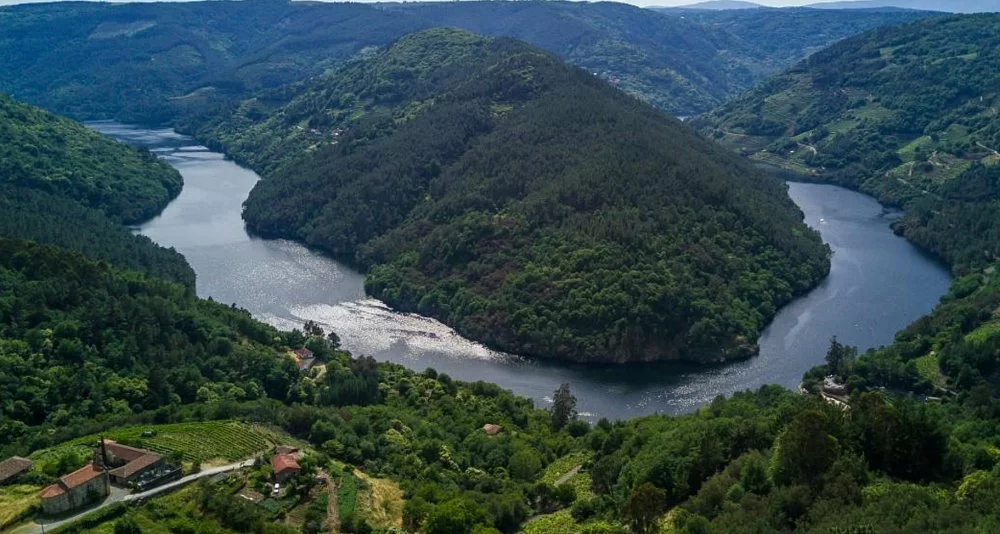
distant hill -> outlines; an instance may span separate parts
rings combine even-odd
[[[863,9],[893,7],[897,8],[957,13],[971,13],[1000,12],[1000,0],[855,0],[849,1],[817,2],[807,7],[823,9]]]
[[[932,18],[906,26],[874,30],[830,47],[694,123],[709,135],[757,160],[803,173],[814,179],[844,184],[876,195],[883,201],[906,207],[907,216],[896,225],[897,230],[948,261],[960,272],[1000,259],[1000,123],[997,119],[1000,98],[1000,15],[966,15]]]
[[[900,25],[940,14],[931,12],[900,10],[847,10],[829,11],[804,8],[756,9],[717,11],[687,11],[665,10],[661,13],[673,16],[683,16],[685,20],[696,23],[733,36],[739,40],[752,56],[766,59],[767,64],[776,69],[782,69],[840,40],[878,27]]]
[[[308,78],[389,43],[410,31],[434,27],[455,27],[491,36],[509,36],[542,47],[674,115],[689,115],[705,112],[767,76],[783,70],[816,48],[878,25],[902,22],[877,15],[830,16],[784,21],[785,10],[773,10],[764,32],[747,26],[742,33],[732,33],[725,25],[705,22],[691,15],[681,18],[625,4],[543,1],[358,4],[254,0],[242,2],[140,3],[125,4],[68,2],[22,5],[0,9],[0,90],[21,99],[79,119],[110,118],[149,123],[167,122],[179,116],[215,109],[261,90]],[[764,10],[717,11],[675,11],[675,13],[721,14]],[[760,47],[762,40],[770,40],[772,45]]]
[[[684,125],[541,50],[510,39],[489,39],[456,30],[431,30],[406,36],[378,54],[325,76],[244,102],[237,112],[201,129],[199,134],[265,174],[245,204],[247,227],[264,236],[296,239],[349,260],[368,270],[367,291],[397,308],[437,317],[466,335],[500,349],[543,358],[617,362],[678,359],[705,362],[748,356],[755,352],[754,342],[777,308],[811,287],[827,272],[827,250],[786,195],[784,185],[703,139]]]
[[[737,0],[710,0],[676,7],[676,9],[689,10],[731,10],[754,9],[765,7],[756,3]],[[673,9],[671,8],[658,8],[661,9]]]

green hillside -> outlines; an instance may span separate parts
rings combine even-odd
[[[0,184],[40,190],[71,198],[89,207],[102,210],[108,216],[127,224],[141,222],[159,213],[181,191],[182,179],[178,173],[147,151],[141,151],[113,141],[76,123],[56,116],[37,108],[17,102],[0,94],[0,178]]]
[[[950,262],[959,273],[991,263],[1000,252],[997,211],[1000,132],[996,118],[1000,81],[1000,15],[976,15],[931,19],[903,27],[875,30],[824,50],[697,122],[709,136],[757,160],[807,174],[814,179],[847,185],[877,196],[880,200],[906,207],[907,217],[896,225],[899,232]]]
[[[265,236],[294,238],[368,268],[367,290],[396,307],[438,317],[470,337],[499,348],[533,356],[588,361],[625,361],[671,359],[710,361],[749,356],[757,350],[753,342],[776,309],[817,282],[827,272],[827,250],[806,226],[780,183],[703,140],[676,121],[617,91],[587,72],[569,67],[547,53],[509,39],[492,40],[455,30],[435,30],[409,35],[379,54],[309,83],[245,102],[235,114],[201,130],[200,135],[221,145],[228,154],[263,171],[266,178],[250,194],[244,214],[250,229]]]
[[[159,122],[221,106],[235,98],[309,77],[415,30],[434,27],[456,27],[483,34],[516,38],[546,49],[675,115],[688,115],[706,111],[732,95],[808,54],[812,49],[874,26],[911,20],[916,14],[836,13],[808,18],[778,9],[765,21],[750,19],[728,23],[670,16],[624,4],[535,1],[523,2],[464,2],[368,5],[254,0],[244,1],[112,4],[72,2],[0,8],[0,90],[23,100],[81,119],[116,118],[132,121]],[[783,27],[796,27],[796,38],[789,39]]]
[[[0,95],[0,195],[0,237],[50,244],[80,252],[91,258],[177,282],[194,289],[194,273],[180,254],[155,245],[148,238],[134,234],[122,225],[141,222],[157,214],[180,192],[182,181],[180,174],[148,152],[117,143],[77,123]]]

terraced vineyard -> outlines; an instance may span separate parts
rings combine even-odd
[[[268,449],[277,442],[282,440],[278,434],[268,429],[233,421],[211,421],[202,422],[126,427],[107,431],[103,435],[107,438],[131,445],[148,449],[164,455],[169,455],[177,451],[181,453],[185,461],[198,462],[221,459],[233,461],[243,459]],[[92,435],[68,442],[58,448],[84,445],[96,442],[100,436]],[[144,433],[153,433],[145,437]]]

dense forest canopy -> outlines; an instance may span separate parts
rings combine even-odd
[[[904,27],[879,29],[845,41],[819,53],[697,122],[706,133],[755,159],[804,173],[815,179],[848,185],[877,196],[881,201],[904,206],[908,215],[896,226],[899,232],[948,261],[960,274],[993,263],[1000,253],[997,178],[1000,135],[996,114],[1000,99],[1000,15],[970,15],[925,20]]]
[[[770,32],[755,32],[756,18],[724,23],[687,20],[624,4],[568,2],[458,2],[423,4],[364,4],[254,0],[244,1],[115,4],[70,2],[0,8],[0,90],[23,100],[81,119],[108,118],[147,122],[165,122],[187,114],[210,110],[263,88],[271,88],[322,73],[326,69],[415,30],[434,27],[456,27],[483,34],[517,38],[549,50],[673,114],[688,115],[706,111],[728,97],[801,58],[817,47],[875,26],[912,20],[917,14],[833,13],[809,17],[779,9],[765,22]],[[778,26],[800,28],[793,36],[773,31]]]
[[[153,154],[112,141],[78,124],[35,107],[20,103],[0,94],[0,185],[36,189],[71,198],[89,207],[102,210],[108,216],[127,224],[143,221],[160,212],[181,190],[182,180],[178,172],[156,159]]]
[[[699,138],[682,124],[619,92],[587,72],[567,66],[549,54],[513,40],[481,38],[458,30],[432,30],[409,35],[375,56],[309,82],[247,101],[233,114],[201,128],[198,134],[266,174],[247,200],[244,216],[250,229],[265,236],[294,238],[369,268],[367,290],[396,307],[439,317],[470,337],[521,354],[589,361],[628,361],[661,359],[718,360],[754,354],[754,340],[778,307],[809,288],[827,272],[827,250],[786,195],[784,185]]]

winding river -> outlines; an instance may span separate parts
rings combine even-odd
[[[890,231],[889,221],[899,214],[886,210],[872,198],[833,186],[789,183],[789,194],[834,251],[830,276],[813,291],[782,309],[760,338],[761,355],[748,361],[706,368],[677,364],[618,366],[589,366],[536,362],[490,350],[458,335],[438,321],[415,315],[398,313],[364,294],[362,275],[337,262],[293,242],[248,237],[241,219],[241,205],[259,176],[173,131],[145,129],[105,122],[90,125],[113,138],[152,149],[182,173],[185,183],[182,194],[158,217],[137,228],[159,244],[182,252],[197,273],[197,294],[248,309],[255,317],[281,328],[299,327],[309,318],[338,333],[346,349],[421,370],[431,367],[462,380],[490,380],[544,405],[559,383],[569,382],[579,401],[578,408],[586,416],[620,418],[653,413],[684,413],[710,402],[714,397],[774,383],[794,388],[806,370],[822,361],[832,335],[863,350],[890,342],[897,331],[932,309],[951,281],[948,270]]]

